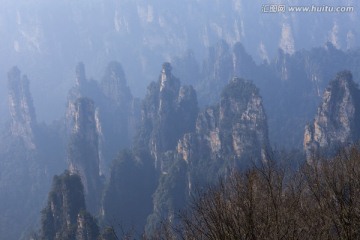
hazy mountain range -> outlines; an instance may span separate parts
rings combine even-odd
[[[354,6],[355,11],[348,13],[263,13],[262,8],[270,2],[257,0],[251,2],[243,0],[220,1],[208,0],[172,2],[160,0],[152,1],[101,1],[97,0],[83,1],[70,1],[50,2],[38,0],[22,1],[1,1],[0,17],[1,45],[0,72],[3,77],[11,66],[17,65],[33,79],[32,88],[35,102],[37,102],[39,119],[49,121],[59,117],[59,113],[50,110],[40,98],[45,97],[57,108],[63,108],[67,90],[71,85],[73,67],[81,60],[88,66],[89,77],[100,78],[107,61],[116,60],[122,63],[135,96],[142,96],[148,84],[157,73],[157,68],[163,61],[168,61],[190,49],[194,52],[196,60],[201,62],[208,48],[222,39],[231,45],[240,41],[256,62],[273,59],[279,47],[291,54],[296,50],[322,46],[329,40],[335,46],[344,50],[359,46],[359,34],[357,26],[359,25],[358,2],[349,0],[333,1],[279,1],[275,2],[288,6],[309,5]],[[3,84],[0,93],[3,97],[1,108],[4,114],[5,88]]]
[[[157,230],[163,220],[173,221],[178,210],[184,208],[196,189],[215,182],[220,177],[230,176],[234,171],[247,169],[251,164],[264,162],[279,156],[281,152],[293,156],[289,163],[310,161],[312,156],[319,153],[330,156],[340,148],[360,141],[359,122],[360,39],[358,1],[278,1],[274,2],[237,0],[227,1],[208,0],[164,1],[76,1],[46,2],[41,0],[19,1],[0,1],[0,72],[4,80],[0,84],[0,235],[8,239],[28,239],[37,235],[42,239],[113,239],[110,231],[122,232],[122,227],[134,230],[137,237],[144,233],[151,237]],[[289,13],[289,6],[328,6],[354,6],[353,11],[346,13],[315,12]],[[284,13],[265,13],[264,8],[278,4],[286,6]]]

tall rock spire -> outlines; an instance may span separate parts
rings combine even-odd
[[[322,102],[319,107],[316,115],[314,121],[306,126],[304,137],[304,148],[309,158],[312,154],[322,152],[320,153],[330,154],[335,151],[340,147],[357,142],[360,138],[360,90],[354,82],[352,78],[352,74],[348,71],[343,71],[338,73],[335,79],[330,82],[323,95]]]
[[[132,99],[132,95],[126,81],[125,74],[121,65],[121,64],[115,61],[113,61],[108,64],[101,82],[101,87],[104,94],[106,96],[117,104],[124,105],[128,104]]]
[[[178,141],[183,135],[185,133],[193,131],[195,128],[195,122],[198,111],[196,93],[194,89],[190,86],[181,86],[179,79],[172,75],[170,63],[163,63],[158,83],[152,82],[148,88],[148,92],[143,103],[142,116],[142,124],[137,144],[148,149],[155,160],[155,166],[159,169],[163,169],[164,165],[161,155],[166,152],[174,150]]]
[[[220,177],[225,177],[237,170],[242,171],[254,162],[267,162],[270,148],[269,142],[266,116],[258,89],[249,81],[239,78],[234,78],[222,91],[220,103],[206,109],[198,114],[196,122],[196,128],[191,132],[185,133],[177,142],[177,147],[175,151],[167,152],[173,163],[160,176],[159,184],[153,196],[153,212],[148,218],[145,232],[150,235],[166,217],[170,222],[175,221],[176,211],[186,206],[186,204],[194,190],[193,186],[204,186],[215,181]],[[185,105],[191,105],[190,101]]]
[[[91,240],[96,239],[99,235],[99,229],[94,218],[86,211],[86,208],[84,196],[84,190],[79,176],[75,174],[71,174],[67,171],[59,176],[55,176],[53,180],[53,185],[48,197],[48,201],[47,206],[42,210],[41,229],[41,239],[64,239]]]
[[[87,205],[89,209],[94,214],[98,209],[100,201],[101,185],[99,163],[100,165],[99,148],[99,144],[97,122],[95,116],[95,110],[93,101],[87,98],[80,98],[75,101],[74,105],[75,109],[73,117],[74,126],[73,127],[68,151],[69,171],[74,174],[79,174],[84,185]]]
[[[198,115],[195,132],[187,134],[180,140],[177,146],[177,151],[183,160],[195,166],[213,165],[216,175],[220,169],[235,168],[245,167],[252,161],[266,161],[269,153],[270,147],[268,136],[267,118],[262,104],[262,100],[259,94],[259,90],[249,81],[239,78],[234,78],[224,89],[221,97],[220,104],[206,109]]]
[[[13,67],[8,73],[8,80],[9,102],[9,109],[11,117],[11,132],[13,136],[17,136],[21,138],[24,142],[25,146],[29,149],[34,149],[36,148],[34,140],[34,127],[36,124],[36,117],[32,97],[29,90],[29,81],[26,75],[22,76],[20,71],[17,67]]]
[[[76,74],[75,83],[76,87],[80,87],[84,85],[84,83],[86,83],[87,79],[86,81],[85,67],[84,63],[80,62],[79,62],[76,67]]]

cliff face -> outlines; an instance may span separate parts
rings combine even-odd
[[[148,149],[155,160],[155,167],[159,169],[163,168],[164,161],[162,159],[162,154],[175,149],[178,139],[180,139],[184,133],[193,131],[195,127],[195,120],[198,112],[196,94],[194,90],[191,86],[180,86],[180,81],[171,74],[171,65],[164,62],[159,81],[156,83],[154,82],[149,85],[147,95],[143,103],[142,114],[142,124],[139,136],[137,142],[138,147],[144,148]]]
[[[98,134],[101,165],[101,172],[107,174],[110,163],[115,156],[118,150],[130,146],[136,129],[137,129],[140,116],[140,110],[139,101],[133,97],[127,84],[124,72],[120,63],[113,61],[108,64],[100,83],[94,80],[87,79],[85,71],[85,67],[83,63],[79,63],[76,68],[75,86],[69,91],[68,98],[68,104],[66,116],[66,123],[69,136],[74,127],[73,116],[76,115],[75,103],[78,98],[85,97],[92,99],[94,101],[96,126]]]
[[[102,125],[102,130],[104,142],[103,149],[103,153],[108,165],[115,156],[119,150],[128,147],[132,144],[134,135],[139,125],[140,117],[140,105],[139,100],[133,97],[129,87],[128,87],[126,78],[122,67],[120,63],[113,61],[108,64],[99,86],[104,97],[101,102],[96,103],[99,107],[99,115]]]
[[[20,137],[24,142],[27,149],[35,149],[36,147],[34,139],[34,128],[36,124],[36,119],[35,112],[31,95],[29,89],[29,80],[25,75],[21,77],[21,72],[17,67],[13,67],[8,74],[8,80],[9,102],[9,109],[11,117],[11,128],[10,126],[11,134],[14,136]]]
[[[59,176],[55,176],[53,180],[53,185],[48,197],[48,204],[42,212],[41,227],[41,239],[61,239],[92,240],[97,238],[99,234],[99,230],[93,217],[88,213],[86,211],[84,195],[84,190],[79,176],[75,174],[70,174],[68,171]]]
[[[303,130],[307,122],[316,114],[316,110],[321,100],[321,94],[328,84],[328,80],[332,78],[337,72],[343,69],[350,69],[357,79],[359,75],[358,66],[355,64],[358,57],[353,57],[358,53],[352,54],[344,53],[328,42],[324,47],[314,48],[310,50],[298,51],[290,55],[289,51],[279,50],[275,58],[267,59],[261,64],[256,64],[240,43],[237,43],[231,46],[222,41],[210,48],[204,62],[200,79],[195,86],[199,99],[200,106],[205,106],[216,103],[220,97],[220,91],[217,90],[223,88],[233,76],[237,76],[247,79],[251,79],[261,89],[268,118],[270,140],[276,145],[289,149],[302,147],[304,134]]]
[[[160,176],[159,184],[153,196],[154,211],[148,218],[146,233],[151,234],[165,217],[171,222],[176,221],[174,212],[184,207],[195,185],[199,187],[214,182],[220,177],[224,177],[237,169],[242,170],[248,167],[253,162],[266,161],[270,148],[268,138],[267,121],[259,91],[251,82],[235,77],[222,91],[220,103],[206,109],[198,114],[194,131],[186,133],[178,140],[176,150],[165,154],[166,159],[171,159],[171,164]]]
[[[252,83],[242,79],[234,78],[225,88],[222,93],[219,112],[219,129],[222,137],[221,141],[225,143],[227,138],[231,139],[231,147],[229,152],[235,153],[236,157],[241,158],[249,154],[249,149],[256,154],[253,154],[254,159],[258,158],[266,161],[265,154],[269,147],[268,138],[268,132],[265,112],[262,105],[262,100],[256,87]],[[225,148],[223,152],[227,152]]]
[[[96,219],[90,214],[84,211],[83,211],[78,214],[77,219],[77,221],[76,240],[94,240],[98,239],[99,235],[99,228],[96,222]]]
[[[105,96],[112,100],[116,103],[120,105],[125,105],[133,99],[132,95],[126,81],[125,74],[122,68],[121,64],[115,61],[111,61],[108,65],[105,71],[105,73],[101,82],[101,87],[103,92]]]
[[[96,81],[87,79],[84,64],[80,62],[76,67],[75,72],[75,86],[71,88],[68,94],[67,104],[66,117],[66,125],[69,135],[74,127],[74,117],[76,110],[75,103],[77,99],[83,97],[87,97],[95,100],[97,103],[103,96]]]
[[[256,161],[266,161],[267,154],[269,149],[266,115],[264,111],[258,90],[251,82],[238,78],[234,78],[225,88],[222,93],[220,104],[216,106],[208,108],[199,114],[196,124],[196,131],[185,135],[179,142],[177,146],[177,151],[185,162],[193,164],[205,164],[210,165],[216,162],[222,161],[221,165],[226,168],[239,167],[249,164],[251,160]]]
[[[225,41],[221,41],[213,47],[210,47],[204,61],[202,72],[202,79],[196,87],[199,94],[199,102],[205,105],[209,104],[209,100],[211,104],[216,103],[220,97],[220,93],[219,89],[223,89],[233,77],[238,76],[247,79],[258,79],[259,68],[255,63],[251,56],[246,52],[242,44],[239,42],[230,47]]]
[[[148,216],[153,210],[152,200],[155,189],[158,182],[158,175],[154,168],[151,158],[148,154],[136,155],[133,152],[126,150],[119,152],[117,157],[113,162],[111,169],[111,173],[108,184],[103,194],[102,211],[103,222],[110,223],[114,221],[114,216],[116,216],[116,221],[123,224],[121,225],[123,226],[117,225],[113,227],[119,234],[123,229],[131,229],[136,232],[134,238],[140,238],[140,234],[144,231],[144,227]]]
[[[60,128],[55,124],[51,125],[39,124],[36,121],[36,116],[29,88],[29,79],[24,75],[22,76],[20,71],[17,67],[13,67],[8,74],[9,110],[11,118],[5,127],[0,130],[0,210],[1,214],[0,220],[0,227],[1,237],[5,239],[19,239],[26,234],[29,228],[34,226],[34,222],[38,219],[40,211],[42,207],[42,203],[50,187],[50,182],[53,175],[66,166],[64,160],[64,146],[59,136]]]
[[[79,174],[84,185],[86,196],[87,205],[90,211],[94,212],[99,208],[101,187],[100,176],[100,169],[99,144],[97,122],[95,116],[95,109],[93,101],[87,98],[80,98],[74,102],[74,110],[73,120],[74,124],[70,138],[68,153],[69,169],[72,174]]]
[[[317,114],[313,122],[305,127],[304,142],[304,148],[308,157],[317,152],[318,151],[324,151],[324,153],[330,153],[340,147],[346,145],[354,143],[360,139],[360,127],[359,125],[360,117],[359,113],[360,109],[360,90],[354,82],[351,73],[347,71],[344,71],[337,74],[336,78],[332,81],[326,89],[323,95],[321,104],[318,109]]]

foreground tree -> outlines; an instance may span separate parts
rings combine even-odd
[[[343,149],[337,156],[332,159],[318,159],[313,162],[311,166],[307,165],[303,170],[306,182],[306,192],[303,202],[307,207],[304,218],[304,222],[307,229],[312,233],[322,238],[343,239],[358,239],[360,236],[360,154],[359,148],[353,147],[349,149]]]
[[[178,221],[166,222],[158,229],[154,238],[159,239],[359,239],[360,233],[360,152],[357,147],[342,150],[336,157],[330,159],[318,158],[310,163],[305,163],[295,171],[273,161],[260,164],[245,172],[235,172],[227,178],[219,181],[218,185],[209,187],[204,191],[196,191],[188,209],[178,215]]]

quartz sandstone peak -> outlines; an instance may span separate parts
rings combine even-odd
[[[138,140],[138,145],[143,146],[148,149],[155,160],[155,167],[159,169],[164,169],[164,156],[165,152],[174,150],[178,141],[185,133],[194,131],[196,118],[198,111],[196,93],[192,86],[181,86],[180,80],[175,77],[171,72],[172,69],[171,64],[166,62],[162,65],[162,69],[159,78],[159,82],[152,82],[148,88],[148,92],[143,103],[142,114],[142,120],[140,134]]]
[[[85,67],[83,63],[81,62],[79,62],[76,67],[76,77],[75,82],[77,87],[79,87],[83,85],[86,80]]]
[[[105,75],[103,77],[101,83],[103,93],[109,98],[119,104],[123,104],[128,102],[132,100],[132,96],[129,88],[127,85],[125,74],[121,65],[121,64],[115,61],[111,61],[108,65],[105,71]]]
[[[304,142],[304,148],[309,159],[313,154],[320,153],[330,154],[340,147],[357,142],[360,136],[359,116],[360,106],[360,91],[358,87],[354,82],[352,78],[352,74],[348,71],[343,71],[338,73],[335,79],[330,82],[323,95],[322,102],[318,108],[317,114],[313,122],[305,127]]]
[[[154,200],[154,213],[147,219],[152,219],[153,222],[160,221],[166,216],[171,222],[174,218],[176,209],[183,207],[188,199],[191,199],[191,194],[195,185],[200,186],[215,182],[218,177],[226,177],[238,170],[243,170],[247,168],[254,162],[266,161],[269,148],[266,117],[262,104],[262,100],[256,87],[249,81],[239,78],[233,78],[226,86],[222,92],[220,103],[206,108],[197,115],[195,129],[190,132],[185,132],[178,141],[175,152],[171,152],[173,160],[172,165],[161,175],[159,187],[153,196]],[[151,231],[152,224],[148,224],[145,231]]]
[[[98,132],[95,109],[93,101],[87,98],[78,98],[74,104],[74,111],[73,120],[74,124],[70,138],[70,141],[68,153],[69,169],[71,174],[79,174],[81,178],[85,190],[87,205],[91,212],[96,212],[100,199],[99,195],[101,190],[100,171],[100,161]]]
[[[28,149],[34,149],[36,148],[34,140],[34,128],[36,124],[36,117],[32,97],[30,93],[29,86],[29,81],[26,75],[21,76],[21,72],[17,67],[13,67],[8,73],[9,108],[11,119],[11,131],[12,135],[22,138],[25,145]]]
[[[76,109],[75,102],[80,98],[88,98],[94,100],[95,118],[97,137],[99,142],[100,168],[101,174],[108,175],[108,166],[119,150],[130,146],[134,135],[139,123],[140,115],[140,107],[139,100],[133,97],[127,83],[124,71],[120,63],[115,61],[110,61],[106,68],[100,82],[86,77],[84,64],[80,62],[76,67],[75,72],[75,84],[68,93],[66,120],[67,137],[70,137],[74,129],[78,127],[78,123],[74,122],[77,111],[82,109]]]
[[[47,206],[42,210],[41,231],[41,239],[67,239],[86,240],[97,239],[99,234],[99,230],[95,220],[86,210],[86,206],[84,196],[84,190],[79,176],[75,174],[71,174],[68,170],[59,176],[55,176],[53,180],[53,185],[48,197],[48,201]]]
[[[233,78],[230,82],[224,89],[221,96],[220,104],[206,109],[199,114],[196,123],[196,131],[193,133],[188,133],[178,142],[177,149],[178,154],[187,162],[196,162],[200,159],[211,162],[215,162],[219,160],[225,163],[229,159],[235,160],[226,167],[240,167],[247,164],[252,160],[266,161],[267,154],[269,150],[268,133],[266,115],[262,105],[262,100],[256,87],[249,81],[239,78]]]

